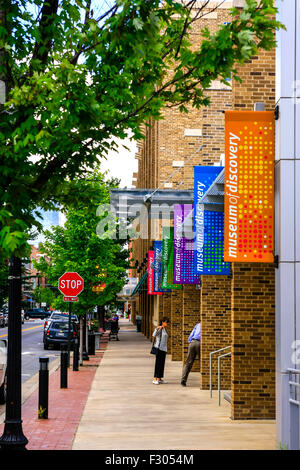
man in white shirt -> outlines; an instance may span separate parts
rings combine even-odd
[[[191,370],[195,359],[198,357],[200,358],[200,351],[201,329],[201,323],[197,323],[199,324],[196,324],[190,335],[188,339],[189,344],[188,355],[184,366],[181,380],[181,384],[182,386],[186,386],[186,381],[187,383],[188,376]]]

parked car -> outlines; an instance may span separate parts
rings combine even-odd
[[[8,310],[6,309],[4,309],[0,311],[0,327],[4,327],[8,325]],[[21,319],[23,325],[24,323],[24,312],[22,309],[21,314]]]
[[[7,341],[5,340],[0,340],[0,404],[4,404],[6,400],[6,377],[7,357]]]
[[[0,311],[0,326],[3,327],[4,327],[8,325],[8,309],[4,307]]]
[[[5,327],[5,321],[4,312],[2,311],[0,311],[0,327],[3,328]]]
[[[59,346],[63,343],[67,343],[68,340],[69,322],[65,320],[57,319],[59,320],[52,320],[45,332],[44,333],[43,343],[44,341],[44,349],[47,351],[50,345],[54,346]],[[76,326],[74,322],[71,322],[71,348],[73,347],[74,341],[78,334]]]
[[[42,319],[47,318],[51,315],[51,311],[46,311],[42,308],[34,308],[30,310],[26,310],[24,316],[26,320],[30,319],[31,318],[38,318]]]
[[[50,316],[46,321],[45,319],[44,327],[44,331],[46,331],[51,321],[56,320],[62,319],[68,321],[69,317],[69,314],[65,312],[55,311],[53,311]],[[77,315],[73,314],[71,314],[71,321],[75,323],[77,325],[79,325],[79,320]]]

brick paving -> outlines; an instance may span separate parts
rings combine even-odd
[[[96,350],[95,356],[89,356],[89,361],[84,361],[84,365],[79,367],[79,371],[73,371],[71,366],[68,371],[68,389],[60,389],[60,367],[49,376],[49,396],[48,419],[43,420],[38,418],[38,389],[25,401],[22,407],[23,432],[29,442],[26,448],[29,450],[71,450],[73,439],[83,412],[96,370],[100,363],[107,346],[108,339],[108,335],[106,332],[101,339],[100,350]],[[4,424],[0,425],[0,435],[2,435]]]

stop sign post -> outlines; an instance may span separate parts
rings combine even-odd
[[[59,279],[58,286],[59,290],[64,296],[63,300],[69,303],[69,317],[68,340],[68,364],[70,364],[71,335],[71,306],[73,301],[79,301],[77,296],[81,293],[84,288],[84,281],[82,277],[78,273],[74,272],[65,272]]]

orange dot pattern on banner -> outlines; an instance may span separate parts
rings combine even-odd
[[[274,131],[272,122],[257,122],[255,121],[243,126],[242,130],[239,133],[240,140],[239,145],[239,168],[238,193],[240,196],[238,207],[238,259],[243,260],[262,261],[273,253],[273,222],[274,200]]]

